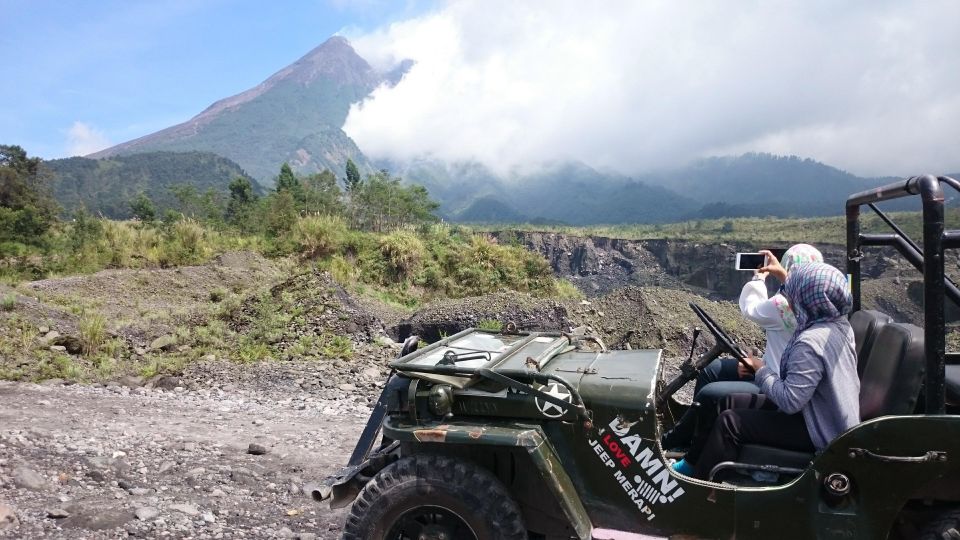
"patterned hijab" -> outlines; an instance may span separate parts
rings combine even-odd
[[[786,377],[787,362],[783,361],[788,358],[802,333],[816,323],[829,322],[846,323],[846,315],[852,310],[852,299],[845,276],[838,269],[823,263],[809,263],[796,265],[788,276],[784,293],[790,300],[792,308],[797,320],[797,330],[787,345],[781,357],[780,377]],[[853,344],[853,334],[850,330],[848,340]]]
[[[849,290],[846,276],[834,267],[823,263],[807,263],[797,265],[790,271],[785,285],[784,294],[790,299],[791,307],[797,321],[797,334],[820,322],[833,322],[848,315],[852,308],[852,297]]]
[[[820,251],[808,244],[795,244],[786,251],[782,257],[781,264],[785,270],[789,271],[791,267],[798,264],[813,263],[823,263],[824,259]]]
[[[810,245],[806,244],[796,244],[791,247],[784,253],[781,263],[785,270],[789,271],[791,267],[799,264],[812,263],[822,263],[823,259],[822,255],[817,249]],[[793,332],[797,329],[797,320],[789,304],[784,296],[778,293],[770,298],[771,303],[776,307],[779,313],[782,325],[784,331]]]

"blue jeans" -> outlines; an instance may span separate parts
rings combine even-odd
[[[694,390],[694,402],[699,403],[699,407],[691,406],[674,426],[662,436],[661,443],[664,449],[687,447],[696,448],[698,454],[703,445],[694,443],[694,439],[701,440],[707,436],[718,414],[718,404],[728,395],[734,393],[759,394],[759,388],[754,384],[752,375],[742,378],[738,374],[738,360],[731,358],[720,358],[714,360],[698,374]],[[688,455],[687,461],[694,463],[698,455]]]

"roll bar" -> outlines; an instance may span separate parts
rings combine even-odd
[[[923,274],[924,333],[926,362],[925,411],[929,414],[945,414],[945,320],[944,299],[946,295],[960,307],[960,290],[945,274],[944,249],[960,247],[960,231],[944,229],[944,197],[941,185],[946,185],[960,192],[960,182],[950,177],[922,175],[851,195],[846,201],[847,243],[847,272],[850,278],[854,311],[861,308],[861,260],[864,246],[892,246]],[[922,203],[923,231],[922,248],[893,223],[874,203],[916,195],[920,196]],[[863,205],[873,209],[892,230],[894,234],[862,234],[860,230],[860,212]]]

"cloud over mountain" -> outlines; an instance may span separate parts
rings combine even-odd
[[[351,39],[361,56],[382,69],[406,57],[417,62],[397,86],[380,88],[350,111],[344,129],[371,158],[477,160],[502,173],[550,162],[574,160],[628,174],[680,164],[699,156],[756,151],[809,156],[861,174],[901,174],[957,168],[956,141],[960,139],[960,54],[960,35],[942,24],[960,20],[960,3],[945,1],[913,2],[860,2],[796,1],[727,3],[658,1],[585,3],[573,0],[538,3],[461,0],[446,4],[432,12]]]

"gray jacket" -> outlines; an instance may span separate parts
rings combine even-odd
[[[857,363],[853,331],[845,317],[836,321],[816,323],[799,334],[794,345],[781,359],[780,374],[765,366],[756,373],[755,380],[762,392],[774,402],[780,410],[788,414],[802,412],[808,433],[815,447],[820,451],[839,435],[860,422],[859,399],[860,383],[857,372]]]

